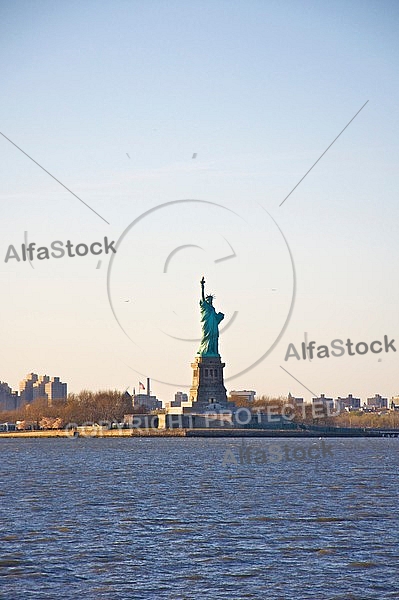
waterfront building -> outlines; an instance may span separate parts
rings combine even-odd
[[[5,422],[4,423],[0,423],[0,432],[15,432],[16,430],[16,425],[15,423]]]

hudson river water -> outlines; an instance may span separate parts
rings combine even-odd
[[[399,598],[399,534],[398,475],[399,439],[326,439],[331,456],[299,460],[303,452],[297,451],[297,460],[246,464],[223,464],[227,448],[238,462],[241,440],[169,438],[63,439],[20,440],[0,438],[1,477],[0,498],[0,598],[5,600],[34,599],[180,599],[357,600]],[[314,448],[315,455],[321,440],[246,440],[252,456],[262,448],[270,459],[270,445],[287,445],[291,459],[293,450]]]

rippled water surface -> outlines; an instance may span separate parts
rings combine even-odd
[[[399,598],[399,518],[397,474],[399,439],[326,440],[331,454],[318,459],[282,460],[257,464],[252,461],[260,449],[270,458],[270,444],[288,448],[291,459],[293,450],[320,446],[320,440],[283,440],[249,439],[246,443],[250,448],[251,464],[239,464],[240,440],[169,438],[63,439],[21,440],[0,438],[0,450],[2,481],[0,489],[0,599],[12,600],[25,598],[150,599],[328,599],[357,600]]]

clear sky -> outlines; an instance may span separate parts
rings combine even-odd
[[[0,130],[101,215],[95,214],[0,135],[1,186],[0,207],[1,355],[0,378],[15,388],[27,372],[61,376],[71,390],[137,387],[137,382],[150,375],[154,392],[165,401],[191,382],[191,364],[198,347],[200,278],[205,275],[208,289],[216,294],[215,307],[226,315],[220,341],[228,390],[247,388],[266,395],[312,395],[281,369],[281,365],[315,394],[399,395],[398,174],[398,54],[399,4],[394,1],[121,1],[17,2],[0,3]],[[19,250],[26,234],[29,242],[48,247],[54,240],[88,243],[122,238],[109,270],[109,255],[4,262],[10,243]],[[369,342],[387,337],[396,339],[397,352],[284,361],[289,343],[299,348],[305,336],[319,345],[338,339]],[[367,100],[366,106],[282,206],[281,202]],[[296,294],[293,300],[293,261],[296,274]],[[186,199],[206,201],[173,203]]]

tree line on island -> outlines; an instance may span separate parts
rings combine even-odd
[[[303,406],[295,406],[291,404],[288,397],[281,396],[277,397],[263,396],[257,398],[252,402],[236,396],[234,399],[236,406],[240,407],[249,408],[254,412],[267,412],[269,406],[270,415],[281,413],[292,419],[293,423],[309,425],[318,425],[338,427],[367,428],[399,428],[399,412],[395,411],[383,412],[365,412],[361,410],[342,411],[339,415],[330,415],[326,406],[318,405],[316,412],[310,403]],[[287,409],[287,406],[292,408]]]
[[[149,412],[144,406],[132,407],[132,399],[129,394],[113,390],[105,390],[94,392],[85,389],[80,392],[68,394],[66,402],[49,405],[47,399],[40,398],[13,411],[4,411],[0,413],[0,422],[20,422],[22,428],[33,425],[41,429],[62,429],[68,424],[73,423],[80,425],[91,423],[122,423],[125,414],[144,414]],[[294,423],[309,425],[314,425],[352,427],[370,427],[395,428],[399,427],[399,413],[391,411],[387,413],[366,413],[362,411],[343,412],[336,416],[329,416],[325,407],[319,407],[316,417],[311,405],[297,406],[289,405],[289,399],[283,396],[277,397],[262,396],[251,402],[242,398],[234,397],[234,402],[238,408],[249,408],[253,413],[261,412],[270,414],[272,421],[273,415],[284,414]]]
[[[49,407],[47,399],[40,398],[15,410],[0,413],[0,421],[21,422],[21,426],[34,424],[38,427],[44,429],[61,429],[71,422],[80,425],[87,423],[99,423],[103,422],[116,423],[122,422],[125,414],[144,413],[148,411],[143,407],[133,407],[131,395],[119,391],[105,390],[94,392],[87,390],[83,390],[77,394],[69,393],[66,402],[57,402]]]

